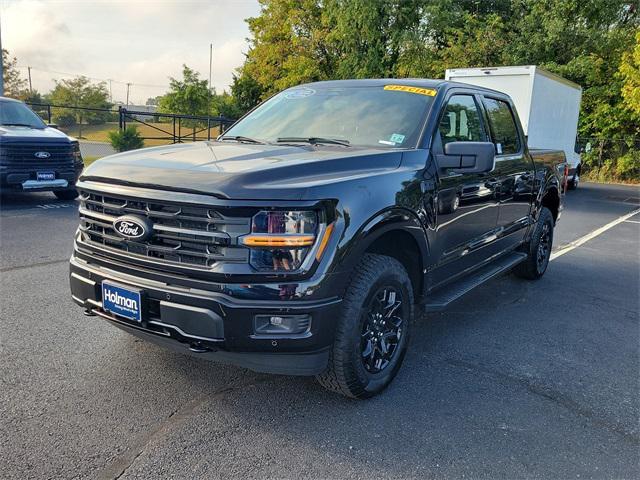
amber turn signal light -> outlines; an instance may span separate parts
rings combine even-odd
[[[313,245],[315,239],[315,235],[250,235],[242,238],[242,243],[247,246],[252,247],[305,247]]]
[[[326,228],[320,241],[316,255],[316,260],[320,260],[325,250],[331,235],[334,227],[334,223],[330,223]]]

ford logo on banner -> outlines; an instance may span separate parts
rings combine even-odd
[[[153,226],[149,219],[132,215],[127,215],[125,216],[119,217],[113,221],[113,226],[117,234],[125,239],[139,241],[144,241],[151,237],[153,230]]]
[[[45,159],[50,157],[52,155],[48,152],[44,151],[39,151],[34,153],[34,156],[39,159]]]

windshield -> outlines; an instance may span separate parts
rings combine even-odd
[[[40,129],[45,128],[46,126],[42,119],[25,105],[25,104],[17,102],[0,101],[0,125],[10,126],[9,125],[23,126]]]
[[[423,121],[436,93],[434,89],[389,85],[354,87],[329,87],[321,86],[297,87],[281,92],[261,105],[224,134],[223,139],[250,140],[268,142],[292,143],[297,142],[328,143],[379,148],[412,148],[416,146]]]

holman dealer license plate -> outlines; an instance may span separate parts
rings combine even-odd
[[[137,321],[141,321],[141,312],[142,310],[140,290],[132,289],[113,284],[107,281],[102,281],[102,297],[103,309],[112,313]]]

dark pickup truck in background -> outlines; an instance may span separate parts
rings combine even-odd
[[[513,103],[506,94],[464,84],[434,80],[384,80],[322,81],[288,89],[258,106],[215,141],[144,149],[100,159],[85,171],[77,185],[80,192],[80,226],[76,234],[70,268],[71,296],[90,315],[98,315],[127,332],[180,351],[265,372],[316,376],[323,386],[348,396],[364,398],[382,391],[394,378],[406,352],[412,320],[421,312],[440,310],[476,286],[509,269],[522,277],[535,280],[544,274],[550,258],[554,227],[561,213],[566,165],[561,151],[529,152]]]
[[[71,200],[79,196],[74,186],[83,168],[83,163],[78,142],[60,131],[45,124],[41,118],[20,101],[0,96],[0,188],[3,192],[12,191],[52,191],[60,199]]]

